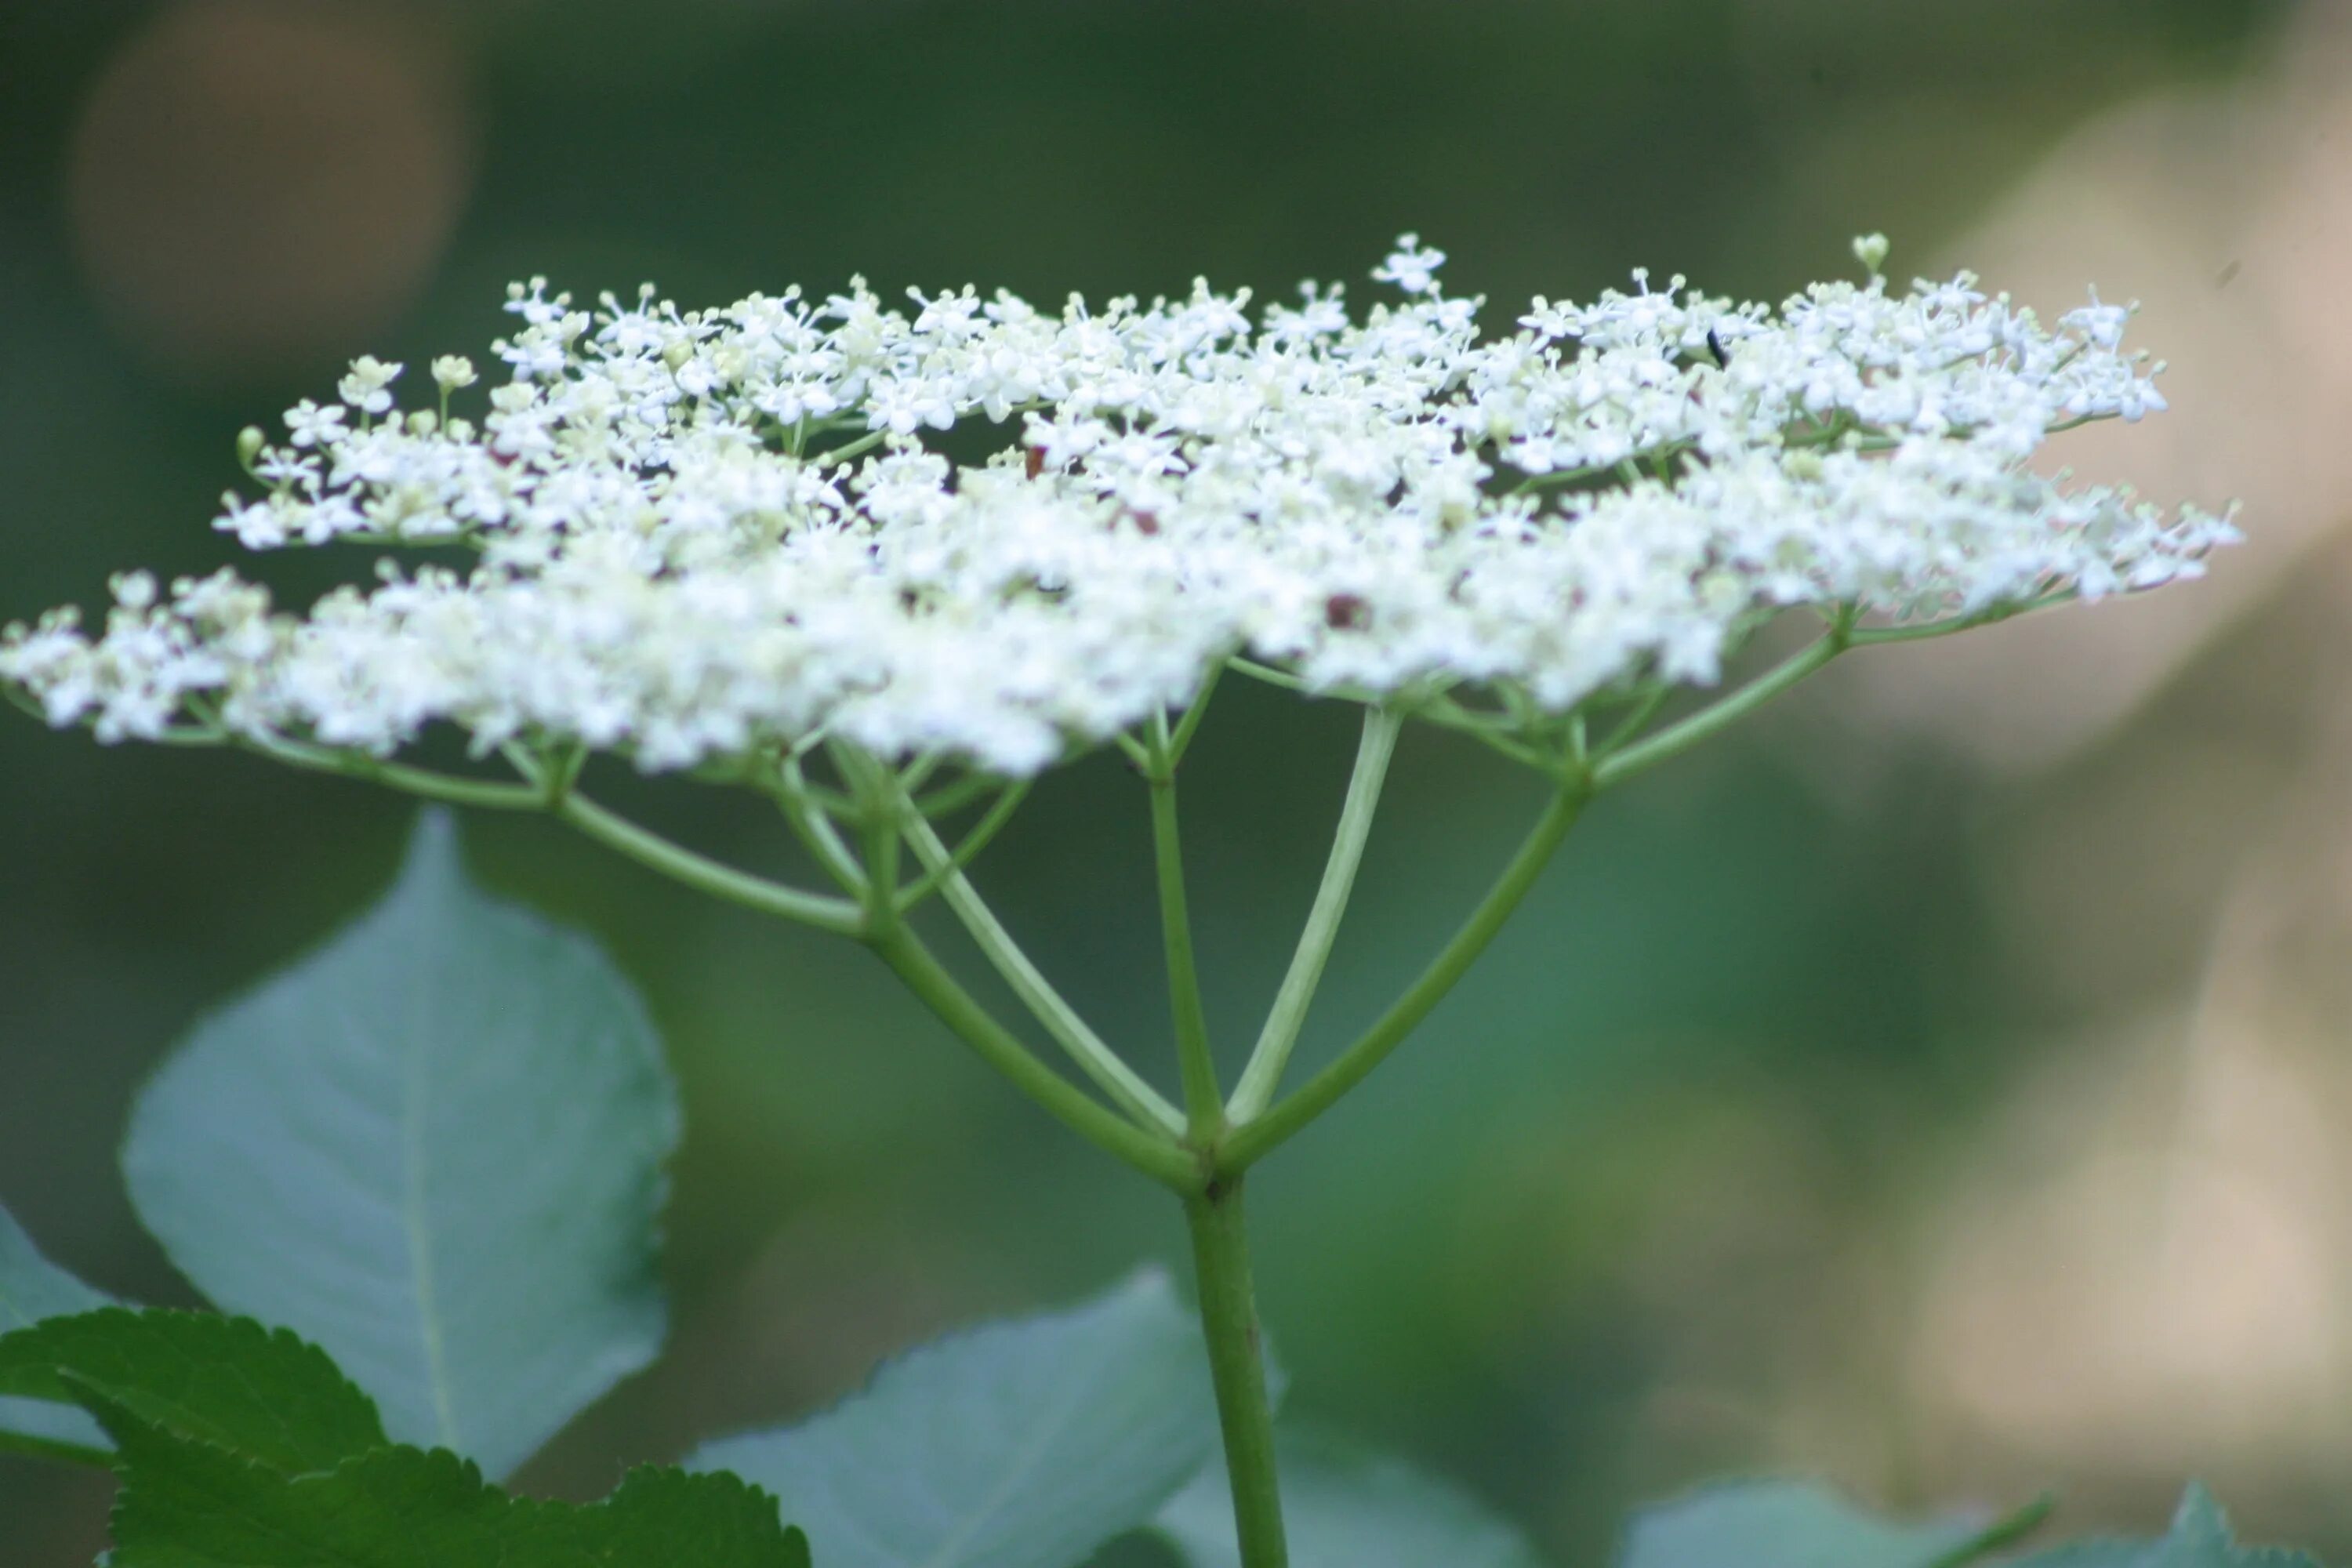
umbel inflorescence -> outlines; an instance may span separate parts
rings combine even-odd
[[[262,493],[230,497],[218,526],[255,550],[358,542],[381,558],[374,578],[288,614],[229,572],[170,585],[131,573],[95,635],[66,609],[0,633],[0,696],[101,738],[232,745],[459,804],[551,814],[640,864],[721,899],[859,940],[943,1023],[1041,1110],[1183,1201],[1234,1526],[1218,1551],[1251,1568],[1285,1568],[1286,1526],[1242,1199],[1248,1171],[1342,1100],[1418,1028],[1503,927],[1595,794],[1691,746],[1853,646],[1937,636],[2067,598],[2095,599],[2194,574],[2230,521],[2069,484],[2037,463],[2049,436],[2086,421],[2161,409],[2148,367],[2120,346],[2128,310],[2092,301],[2047,325],[1967,276],[1889,289],[1882,239],[1856,242],[1866,280],[1819,285],[1773,309],[1639,285],[1584,307],[1538,300],[1499,338],[1436,281],[1443,257],[1408,237],[1375,275],[1393,294],[1357,318],[1334,289],[1253,313],[1246,294],[1037,310],[1007,294],[947,293],[892,310],[861,284],[821,301],[798,290],[686,313],[648,291],[589,310],[536,283],[511,290],[507,384],[481,395],[467,361],[435,360],[433,407],[402,411],[400,365],[359,359],[330,404],[299,404],[278,443],[249,429],[238,450]],[[1224,670],[1363,703],[1362,735],[1320,884],[1246,1063],[1228,1088],[1195,960],[1177,805],[1179,768]],[[1147,786],[1179,1101],[1094,1030],[1016,942],[968,875],[1038,770],[1105,742],[1125,750]],[[1483,899],[1372,1022],[1297,1085],[1283,1085],[1339,930],[1405,721],[1447,724],[1549,775],[1540,813]],[[584,772],[598,752],[767,795],[839,897],[754,874],[670,840],[597,803]],[[1084,1083],[1007,1026],[932,952],[914,917],[936,899]],[[1818,634],[1759,675],[1722,681],[1741,642],[1782,616],[1818,621]],[[482,765],[436,769],[402,752],[453,730]],[[1139,1428],[1157,1449],[1176,1430],[1158,1410]],[[1957,1557],[2014,1539],[2002,1524]]]
[[[1246,294],[1038,310],[966,289],[890,309],[861,284],[821,302],[799,290],[687,313],[647,292],[586,310],[537,283],[512,290],[508,382],[478,403],[470,363],[434,362],[435,407],[402,412],[399,365],[358,360],[331,405],[299,405],[279,443],[247,430],[239,451],[264,494],[230,497],[219,526],[256,550],[348,542],[376,547],[377,576],[289,615],[229,572],[171,585],[131,573],[95,636],[67,609],[0,634],[0,695],[100,738],[236,745],[460,804],[554,814],[593,839],[704,892],[860,940],[953,1032],[1045,1111],[1184,1200],[1241,1562],[1286,1563],[1276,1451],[1241,1205],[1246,1171],[1349,1094],[1419,1026],[1502,928],[1594,794],[1696,743],[1854,645],[1937,636],[2067,598],[2095,599],[2194,574],[2230,521],[2068,484],[2036,463],[2047,437],[2086,421],[2161,409],[2148,366],[2119,346],[2128,310],[2092,301],[2050,325],[1962,276],[1890,291],[1880,238],[1856,242],[1866,281],[1819,285],[1773,309],[1640,285],[1583,307],[1536,300],[1506,337],[1481,337],[1477,304],[1439,288],[1441,255],[1407,237],[1375,275],[1395,296],[1354,318],[1335,289],[1252,314]],[[1184,889],[1176,773],[1222,671],[1363,702],[1363,733],[1321,883],[1255,1046],[1228,1093],[1207,1022]],[[1021,949],[965,874],[1042,768],[1100,742],[1125,749],[1148,787],[1180,1105],[1096,1033]],[[1282,1085],[1347,907],[1401,726],[1410,718],[1454,727],[1550,776],[1542,812],[1482,900],[1381,1015],[1299,1085]],[[594,753],[744,784],[770,796],[840,897],[764,879],[668,840],[599,805],[582,786]],[[1087,1085],[1059,1072],[935,958],[911,916],[936,897]],[[1744,684],[1674,707],[1770,620],[1817,619],[1817,637]],[[396,755],[430,731],[453,729],[516,778],[431,768]]]
[[[2071,488],[2034,465],[2046,437],[2086,421],[2163,408],[2142,358],[2119,347],[2127,310],[2094,300],[2048,324],[1965,275],[1895,290],[1878,273],[1884,241],[1857,242],[1869,280],[1818,284],[1773,310],[1647,284],[1580,306],[1536,299],[1507,336],[1481,337],[1477,301],[1443,291],[1439,253],[1408,237],[1375,274],[1392,297],[1356,317],[1335,287],[1254,312],[1247,291],[1041,310],[1008,294],[944,293],[894,310],[862,285],[822,300],[797,289],[694,312],[644,292],[587,309],[536,282],[509,290],[518,330],[494,346],[510,378],[482,395],[466,360],[434,362],[432,406],[404,411],[402,366],[358,360],[331,404],[296,406],[278,442],[249,430],[240,449],[261,493],[230,497],[218,526],[247,545],[463,546],[466,566],[383,559],[374,576],[291,615],[229,572],[170,584],[127,574],[101,631],[60,609],[0,637],[0,685],[56,725],[89,724],[102,740],[205,736],[383,757],[444,722],[487,752],[516,742],[623,753],[648,772],[705,766],[833,737],[884,757],[938,756],[1020,776],[1188,703],[1225,664],[1523,740],[1592,700],[1716,680],[1727,652],[1776,613],[1810,606],[1846,631],[1915,626],[2152,585],[2191,574],[2231,524],[2197,510],[2167,515],[2113,489]],[[936,448],[940,433],[983,420],[998,438],[992,457],[960,462]]]

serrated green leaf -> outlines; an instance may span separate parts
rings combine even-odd
[[[110,1305],[109,1298],[48,1260],[8,1212],[0,1208],[0,1336],[51,1318],[80,1313]],[[100,1427],[79,1407],[0,1394],[0,1447],[72,1459],[83,1459],[105,1451],[109,1445]]]
[[[1541,1568],[1543,1560],[1522,1533],[1460,1489],[1337,1436],[1311,1428],[1281,1432],[1276,1451],[1291,1568]],[[1154,1527],[1192,1568],[1237,1568],[1240,1563],[1230,1494],[1220,1460],[1213,1460],[1160,1511]]]
[[[1632,1521],[1618,1568],[1934,1568],[1968,1546],[1981,1534],[1981,1521],[1950,1520],[1913,1524],[1893,1522],[1863,1513],[1819,1485],[1787,1481],[1746,1481],[1716,1486],[1639,1510]]]
[[[882,1368],[866,1391],[798,1426],[722,1440],[695,1454],[688,1468],[731,1471],[777,1495],[787,1517],[806,1531],[824,1568],[1069,1568],[1102,1542],[1142,1524],[1197,1470],[1215,1444],[1215,1415],[1200,1331],[1160,1272],[1150,1271],[1075,1310],[982,1327],[927,1345]]]
[[[179,1438],[102,1401],[95,1401],[125,1460],[125,1478],[113,1514],[114,1568],[810,1568],[805,1539],[782,1526],[772,1500],[731,1478],[640,1469],[602,1504],[580,1505],[515,1499],[485,1482],[478,1467],[445,1450],[381,1447],[321,1473],[289,1479],[205,1444]]]
[[[0,1393],[46,1399],[81,1399],[89,1389],[147,1424],[177,1436],[205,1442],[287,1475],[324,1468],[387,1441],[373,1406],[321,1351],[286,1331],[272,1331],[249,1320],[170,1310],[109,1308],[71,1317],[53,1318],[0,1338]]]
[[[782,1525],[775,1499],[754,1486],[724,1472],[698,1476],[679,1469],[646,1468],[632,1472],[613,1497],[596,1508],[569,1510],[573,1533],[594,1562],[639,1568],[809,1568],[809,1548],[803,1531]]]
[[[2166,1535],[2152,1541],[2095,1539],[2064,1544],[2021,1560],[2015,1568],[2316,1568],[2315,1560],[2305,1552],[2274,1548],[2247,1548],[2236,1544],[2226,1514],[2203,1484],[2192,1482],[2184,1492]]]
[[[182,1271],[222,1308],[289,1326],[322,1347],[379,1405],[393,1437],[465,1452],[495,1476],[508,1473],[580,1409],[657,1353],[665,1324],[656,1268],[664,1163],[676,1143],[679,1113],[646,1015],[627,984],[591,941],[483,896],[467,881],[449,819],[425,816],[399,881],[380,905],[316,953],[198,1026],[140,1098],[123,1163],[134,1205]]]

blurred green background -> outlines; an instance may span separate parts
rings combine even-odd
[[[2153,426],[2086,435],[2072,458],[2168,499],[2246,500],[2252,539],[2199,588],[1851,662],[1738,734],[1596,809],[1516,925],[1393,1067],[1253,1181],[1264,1304],[1301,1410],[1350,1424],[1507,1509],[1567,1563],[1596,1561],[1631,1502],[1727,1469],[1812,1471],[1890,1508],[2006,1502],[2056,1484],[2075,1524],[2155,1525],[2185,1473],[2214,1480],[2250,1531],[2352,1552],[2352,1064],[2351,319],[2335,304],[2352,258],[2352,42],[2339,5],[2199,0],[800,0],[12,2],[0,15],[0,621],[100,595],[110,569],[209,567],[236,428],[325,388],[351,355],[483,352],[509,277],[718,301],[792,281],[1006,285],[1037,297],[1361,278],[1400,229],[1419,229],[1503,324],[1529,292],[1589,293],[1639,264],[1769,296],[1850,268],[1849,235],[1893,232],[1898,271],[1971,265],[2037,302],[2140,296],[2177,412]],[[685,1081],[691,1121],[672,1218],[673,1353],[578,1424],[527,1479],[553,1493],[601,1490],[625,1464],[837,1397],[887,1352],[967,1317],[1067,1299],[1183,1246],[1174,1209],[1052,1128],[973,1063],[855,949],[698,900],[537,822],[468,825],[486,879],[600,932],[649,994]],[[100,748],[0,721],[0,1198],[63,1263],[125,1294],[185,1299],[123,1203],[112,1155],[134,1086],[189,1020],[314,942],[383,886],[408,821],[404,801],[230,756]],[[1354,742],[1349,714],[1230,682],[1187,776],[1188,837],[1213,1024],[1244,1045],[1306,909]],[[1045,781],[980,875],[1009,922],[1106,1034],[1168,1079],[1140,786],[1100,759]],[[1306,1055],[1369,1020],[1482,887],[1535,807],[1536,786],[1474,746],[1410,734]],[[0,1563],[79,1563],[101,1542],[107,1483],[0,1458]],[[748,863],[792,866],[773,816],[710,793],[612,781],[609,792],[673,833]],[[299,588],[323,562],[266,568]]]

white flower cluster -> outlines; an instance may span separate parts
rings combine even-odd
[[[525,736],[624,752],[646,770],[675,769],[831,733],[892,755],[938,752],[1019,774],[1190,700],[1218,661],[1241,654],[1322,689],[1375,695],[1494,686],[1549,714],[1636,680],[1713,682],[1729,640],[1778,608],[1810,605],[1904,618],[1961,613],[2064,588],[2090,598],[2189,575],[2231,524],[2196,511],[2168,517],[2113,489],[2069,489],[2029,466],[2052,430],[2163,408],[2141,359],[2118,348],[2127,311],[2094,301],[2049,325],[1966,276],[1891,292],[1883,281],[1819,284],[1775,310],[1647,286],[1582,307],[1537,300],[1510,337],[1481,339],[1474,301],[1442,291],[1439,254],[1409,237],[1376,275],[1402,296],[1353,318],[1335,288],[1253,314],[1246,293],[1040,310],[1008,294],[945,293],[892,310],[862,285],[822,301],[796,289],[695,312],[644,294],[587,309],[538,283],[509,290],[519,330],[494,348],[512,372],[478,418],[447,412],[476,370],[454,356],[433,363],[438,409],[398,412],[398,365],[358,360],[332,404],[291,409],[282,443],[248,432],[242,451],[266,495],[231,499],[218,526],[254,549],[337,542],[462,547],[464,566],[397,563],[293,616],[226,573],[171,586],[129,574],[95,637],[67,609],[0,635],[0,681],[59,725],[91,723],[104,739],[158,736],[185,723],[390,754],[436,721],[458,725],[484,748]],[[985,419],[998,429],[995,456],[960,462],[940,433]]]

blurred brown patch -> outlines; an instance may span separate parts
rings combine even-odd
[[[89,283],[122,332],[179,374],[212,383],[341,357],[406,301],[440,253],[468,184],[467,121],[455,61],[434,33],[400,9],[275,0],[186,0],[131,37],[99,78],[75,132],[69,167],[71,216]]]
[[[2120,1480],[2196,1468],[2246,1497],[2335,1488],[2332,1457],[2352,1437],[2352,1163],[2341,1129],[2352,1116],[2352,696],[2340,664],[2303,668],[2290,731],[2305,743],[2262,787],[2190,768],[2187,791],[2203,795],[2202,829],[2120,803],[2140,842],[2077,843],[2076,877],[2112,890],[2137,887],[2142,867],[2177,858],[2192,830],[2220,887],[2200,963],[2170,987],[2144,975],[2138,1019],[2059,1039],[1942,1200],[1915,1339],[1914,1384],[1939,1463],[1971,1471],[2001,1467],[1991,1455]],[[2298,592],[2272,616],[2339,628],[2352,613],[2352,552],[2341,544],[2303,559]],[[2042,930],[2042,962],[2062,972],[2113,942],[2088,907]],[[2175,731],[2153,722],[2139,750],[2162,746]],[[2023,903],[2048,897],[2021,885]]]
[[[2132,336],[2168,363],[2161,386],[2173,410],[2139,426],[2104,425],[2052,443],[2048,459],[2095,482],[2128,479],[2151,500],[2213,508],[2242,500],[2246,542],[2215,557],[2211,580],[2194,590],[2032,618],[1942,645],[1874,650],[1819,681],[1808,699],[1822,723],[1874,738],[1907,729],[1997,771],[2032,773],[2112,734],[2224,628],[2263,606],[2352,515],[2352,319],[2323,306],[2352,265],[2352,183],[2345,180],[2342,150],[2352,132],[2352,9],[2312,5],[2263,68],[2217,85],[2187,86],[2151,95],[2085,125],[1944,254],[1895,257],[1895,271],[1942,276],[1964,265],[2052,316],[2080,302],[2094,281],[2106,299],[2144,303]],[[1842,768],[1859,748],[1838,748]]]

